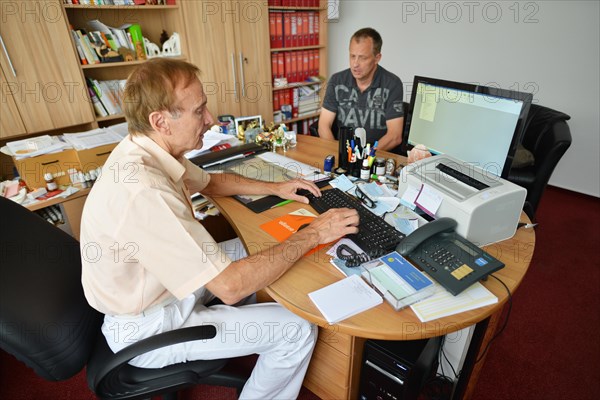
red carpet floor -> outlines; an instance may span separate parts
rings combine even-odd
[[[476,400],[492,399],[496,400],[509,399],[600,399],[600,341],[597,336],[600,329],[600,199],[556,188],[548,187],[537,211],[536,244],[534,256],[528,272],[513,298],[512,314],[505,331],[495,342],[490,349],[473,397]]]
[[[474,394],[474,400],[494,399],[593,400],[600,398],[600,341],[597,337],[600,326],[600,199],[550,187],[547,190],[537,212],[536,249],[529,271],[514,297],[512,311],[507,327],[490,348]],[[47,382],[38,377],[29,369],[9,355],[0,350],[0,400],[90,400],[96,398],[89,392],[83,372],[65,382]],[[235,393],[231,390],[214,387],[199,387],[184,392],[179,400],[235,400]],[[318,398],[307,390],[302,390],[299,400],[314,400]]]

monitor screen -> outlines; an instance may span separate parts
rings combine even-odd
[[[506,178],[517,146],[521,138],[525,120],[532,100],[531,94],[471,84],[415,76],[409,111],[411,117],[407,142],[409,149],[418,144],[426,146],[432,154],[447,154],[462,161],[481,167],[488,173]]]

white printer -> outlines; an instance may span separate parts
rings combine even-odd
[[[406,203],[417,202],[434,199],[434,204],[439,205],[433,217],[449,217],[457,221],[457,233],[480,246],[511,238],[515,233],[526,196],[526,189],[490,173],[481,168],[461,161],[447,155],[438,155],[417,161],[403,168],[400,173],[398,187],[398,196]],[[421,195],[429,197],[421,200]],[[415,201],[414,196],[419,193]]]

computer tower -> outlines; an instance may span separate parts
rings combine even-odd
[[[416,399],[424,384],[437,370],[437,358],[441,343],[442,337],[428,339],[407,341],[366,340],[364,348],[359,390],[359,400],[389,400]]]

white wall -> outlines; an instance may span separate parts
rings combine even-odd
[[[353,32],[360,28],[370,26],[378,30],[383,38],[382,58],[381,65],[397,74],[405,83],[405,101],[410,101],[410,92],[414,74],[457,81],[471,82],[534,93],[534,102],[565,112],[572,117],[569,124],[573,138],[573,144],[559,163],[550,181],[553,185],[600,197],[600,56],[599,1],[447,1],[341,0],[338,5],[339,20],[329,22],[329,71],[334,72],[348,67],[348,42]]]

